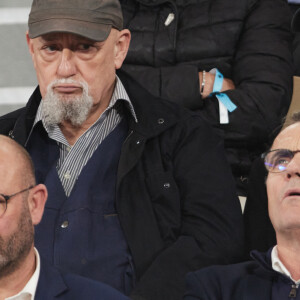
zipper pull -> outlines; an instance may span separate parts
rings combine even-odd
[[[293,284],[291,287],[291,290],[289,294],[289,298],[296,298],[297,294],[297,290],[298,286]]]
[[[8,136],[12,139],[14,139],[15,138],[13,134],[13,130],[10,130],[8,134]]]
[[[166,20],[165,21],[164,25],[167,26],[169,26],[175,18],[175,14],[173,13],[169,13],[169,14]]]

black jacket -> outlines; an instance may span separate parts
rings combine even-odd
[[[235,194],[234,182],[224,155],[223,144],[212,132],[210,126],[197,115],[191,113],[170,102],[155,98],[142,89],[131,78],[118,73],[132,102],[139,122],[135,123],[128,117],[130,132],[122,147],[118,172],[116,205],[120,221],[133,257],[138,282],[132,294],[132,299],[172,300],[181,299],[184,291],[184,277],[187,272],[209,265],[219,263],[229,263],[238,259],[242,253],[243,235],[243,226],[240,206]],[[41,96],[37,89],[24,108],[0,118],[0,133],[8,135],[24,145],[31,128]]]
[[[292,78],[293,74],[290,25],[291,14],[286,0],[144,0],[120,0],[124,16],[124,27],[132,31],[132,41],[123,69],[129,73],[154,95],[174,101],[190,109],[200,111],[203,117],[216,127],[225,140],[226,151],[234,174],[237,177],[248,175],[251,161],[266,149],[269,134],[280,125],[288,109],[292,93]],[[215,97],[203,100],[200,95],[198,73],[200,69],[208,71],[215,67],[219,68],[224,77],[233,79],[236,89],[225,92],[237,106],[236,110],[229,115],[230,123],[220,125],[218,103]],[[174,20],[166,27],[165,22],[170,14],[174,14]]]

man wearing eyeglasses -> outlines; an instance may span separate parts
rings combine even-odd
[[[35,184],[34,172],[32,162],[27,152],[15,142],[7,137],[0,135],[0,299],[13,300],[51,300],[55,299],[68,300],[97,299],[109,300],[126,300],[128,298],[112,288],[97,281],[93,281],[73,274],[62,273],[44,261],[34,247],[34,226],[39,223],[42,217],[47,196],[47,190],[44,184]]]
[[[262,300],[270,299],[274,300],[293,299],[300,299],[300,291],[298,287],[300,283],[300,171],[300,112],[293,116],[295,123],[283,130],[276,138],[270,150],[263,155],[264,161],[268,174],[266,181],[270,218],[276,233],[277,244],[265,253],[254,251],[250,253],[254,261],[233,265],[212,267],[191,273],[187,277],[187,290],[184,300],[204,299],[227,300],[249,299]]]

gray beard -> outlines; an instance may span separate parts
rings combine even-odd
[[[79,82],[69,79],[60,79],[52,81],[47,88],[47,92],[43,100],[42,109],[43,119],[45,123],[49,126],[62,123],[64,121],[69,121],[74,126],[79,127],[86,121],[93,104],[93,99],[88,93],[88,86],[86,82]],[[82,95],[76,95],[70,99],[70,98],[59,95],[54,92],[53,86],[61,83],[74,83],[79,84],[82,88]]]

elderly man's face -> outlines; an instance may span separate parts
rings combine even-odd
[[[42,97],[45,98],[47,91],[47,87],[54,82],[51,89],[62,101],[71,102],[75,98],[83,94],[83,89],[82,82],[87,84],[89,92],[88,92],[92,99],[92,106],[91,113],[97,114],[105,109],[109,102],[114,87],[115,79],[115,70],[121,67],[127,53],[130,37],[129,31],[124,30],[121,32],[112,28],[110,35],[105,42],[95,42],[85,38],[73,34],[65,33],[52,33],[33,39],[27,38],[29,47],[36,71]]]
[[[296,153],[288,165],[285,171],[278,173],[269,173],[266,181],[269,205],[269,214],[273,225],[277,233],[284,232],[291,229],[300,229],[300,153]],[[279,149],[300,150],[300,123],[296,123],[288,127],[279,134],[275,140],[272,149]]]
[[[34,230],[28,203],[26,200],[29,192],[25,192],[10,199],[8,203],[6,212],[0,218],[0,278],[8,275],[14,272],[26,258],[33,245]],[[19,162],[14,152],[9,149],[3,151],[3,145],[0,154],[0,193],[9,195],[17,192],[27,187],[21,179],[20,173],[17,165]]]

